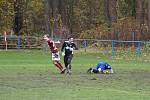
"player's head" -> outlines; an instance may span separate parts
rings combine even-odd
[[[111,66],[109,65],[106,67],[109,69],[111,69]]]
[[[47,41],[48,39],[49,41],[49,35],[47,34],[46,33],[43,37],[43,39]]]
[[[73,42],[73,38],[71,37],[69,37],[68,40],[69,42]]]
[[[105,65],[106,69],[111,69],[112,68],[111,65],[110,66],[107,62]]]

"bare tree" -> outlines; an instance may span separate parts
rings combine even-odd
[[[51,34],[50,29],[50,9],[49,0],[44,0],[45,6],[45,33],[47,34]]]
[[[66,20],[67,18],[66,13],[67,15],[66,10],[66,1],[64,0],[45,0],[45,14],[46,28],[46,32],[50,34],[53,39],[53,37],[56,38],[62,38],[63,34],[65,33],[67,33],[62,30],[67,30],[67,20]]]
[[[59,6],[58,4],[59,14],[61,14],[62,23],[65,25],[67,25],[67,13],[66,8],[67,10],[67,5],[66,0],[59,0]]]
[[[109,0],[109,8],[110,18],[111,22],[116,22],[117,20],[117,9],[116,8],[117,4],[117,0]]]
[[[143,0],[135,0],[135,5],[136,15],[136,19],[139,24],[143,24],[144,22],[144,11],[143,4]]]
[[[109,10],[109,0],[104,0],[104,13],[105,19],[109,24],[111,22]]]
[[[148,34],[149,38],[150,38],[150,0],[148,0],[148,27],[149,33],[148,31],[149,36]]]
[[[18,34],[22,28],[23,26],[23,1],[21,0],[14,0],[14,14],[15,12],[14,17],[14,26],[13,27],[15,34]]]
[[[111,22],[116,22],[117,20],[117,11],[116,7],[117,3],[117,0],[104,0],[104,15],[109,24],[113,23]]]

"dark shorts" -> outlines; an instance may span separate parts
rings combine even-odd
[[[67,65],[70,64],[71,66],[72,57],[73,59],[73,54],[69,55],[65,55],[64,58],[65,67],[69,66]]]

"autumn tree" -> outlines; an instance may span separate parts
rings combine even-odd
[[[144,22],[144,13],[143,4],[143,0],[135,0],[135,6],[136,12],[136,16],[135,16],[137,21],[139,24],[143,24]]]
[[[23,0],[14,0],[14,27],[13,27],[15,34],[18,34],[22,28],[23,24],[23,8],[22,10],[23,4]]]
[[[104,0],[104,13],[105,19],[109,24],[111,22],[109,10],[109,0]]]
[[[11,0],[0,0],[0,33],[3,33],[5,31],[10,31],[12,29],[13,23],[13,18],[14,14],[13,7],[13,1]]]
[[[148,0],[148,36],[150,39],[150,0]]]
[[[80,33],[85,33],[85,31],[88,32],[89,36],[92,35],[96,34],[95,37],[99,35],[103,35],[108,38],[112,32],[119,33],[124,33],[120,35],[123,37],[128,31],[128,29],[129,25],[132,32],[135,29],[139,31],[137,32],[142,34],[138,35],[139,39],[145,39],[148,37],[147,26],[149,26],[150,28],[149,21],[150,23],[149,16],[149,0],[0,0],[0,30],[1,34],[5,29],[5,31],[9,31],[13,28],[16,34],[18,34],[18,32],[30,33],[31,35],[38,36],[43,34],[44,33],[50,34],[52,37],[57,38],[65,38],[69,36],[74,36],[78,38],[80,35]],[[117,29],[113,31],[113,30],[115,26],[113,25],[117,25]],[[136,27],[137,25],[141,26],[140,27]],[[95,32],[91,32],[92,29]],[[115,33],[113,36],[117,36]],[[106,27],[101,27],[101,26],[105,26]]]
[[[104,0],[104,14],[106,18],[106,19],[109,23],[110,25],[112,22],[116,22],[117,20],[117,8],[116,10],[117,6],[117,0]]]

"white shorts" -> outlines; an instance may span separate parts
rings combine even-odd
[[[59,52],[55,53],[52,53],[52,60],[60,60]]]

